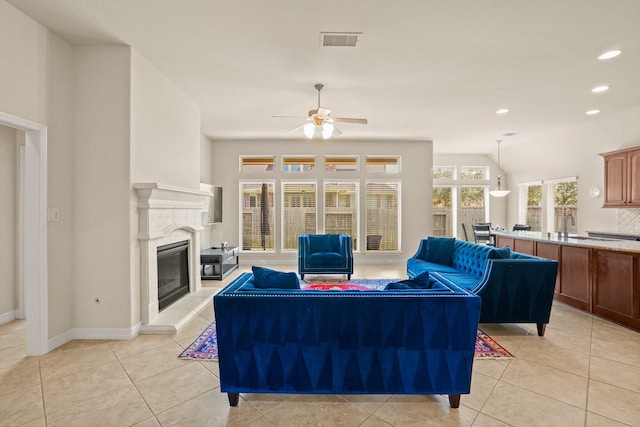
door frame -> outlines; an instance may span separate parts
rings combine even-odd
[[[18,233],[22,240],[18,244],[18,272],[20,292],[24,292],[24,300],[27,330],[27,355],[38,356],[48,352],[48,279],[47,256],[47,129],[45,125],[5,113],[0,111],[0,124],[9,127],[25,131],[24,156],[20,157],[19,170],[24,180],[21,186],[22,193],[19,198],[24,202],[19,209],[19,223],[23,232]]]

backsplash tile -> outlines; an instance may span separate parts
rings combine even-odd
[[[640,209],[628,209],[618,209],[618,223],[617,228],[619,233],[640,234]]]

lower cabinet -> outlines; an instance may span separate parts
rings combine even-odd
[[[517,252],[530,253],[530,245],[534,243],[534,255],[545,258],[559,261],[559,267],[554,298],[569,305],[636,330],[640,332],[640,254],[633,252],[627,252],[564,244],[559,242],[538,241],[498,236],[499,245],[509,244]]]
[[[594,279],[592,313],[635,329],[640,329],[640,291],[638,281],[638,256],[628,253],[624,253],[602,250],[596,250],[594,258],[595,275]]]
[[[530,255],[536,255],[535,248],[535,242],[531,240],[519,239],[515,239],[514,246],[512,247],[514,251]]]
[[[560,284],[560,289],[556,299],[586,311],[590,311],[591,282],[590,273],[590,263],[591,249],[582,247],[561,245],[561,261],[559,266]]]
[[[561,245],[557,244],[546,243],[540,242],[536,242],[536,250],[535,255],[544,258],[561,262]],[[555,294],[556,300],[561,290],[561,281],[560,283],[561,274],[560,269],[556,279]]]

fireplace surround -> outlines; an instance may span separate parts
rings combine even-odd
[[[202,222],[202,214],[206,209],[207,198],[211,196],[210,192],[183,188],[155,183],[136,183],[133,188],[137,197],[138,227],[138,241],[140,257],[140,309],[141,333],[154,333],[148,325],[153,325],[158,318],[160,307],[158,295],[158,248],[164,246],[186,241],[188,246],[187,254],[188,270],[188,294],[182,298],[202,290],[199,272],[200,231],[204,229]]]

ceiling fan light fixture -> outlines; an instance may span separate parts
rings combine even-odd
[[[305,137],[309,138],[307,139],[312,139],[314,135],[316,127],[313,123],[308,123],[304,125],[303,130]]]
[[[330,138],[333,134],[334,130],[334,125],[330,123],[326,123],[321,126],[322,132],[322,139],[326,139]]]

